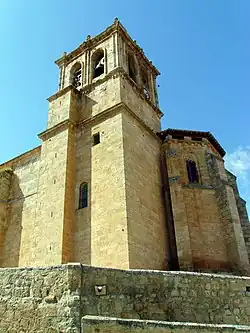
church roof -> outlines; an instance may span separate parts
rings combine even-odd
[[[27,159],[28,159],[34,155],[40,154],[41,150],[41,145],[40,145],[36,147],[23,153],[22,154],[15,157],[1,164],[0,163],[0,168],[11,167],[15,167],[15,166],[20,164],[21,165],[27,161]]]
[[[186,136],[191,137],[194,139],[200,139],[205,138],[209,141],[222,157],[224,157],[226,153],[225,151],[213,135],[209,132],[199,131],[193,130],[173,129],[170,128],[157,133],[160,138],[164,141],[167,136],[170,135],[177,137],[182,137]]]

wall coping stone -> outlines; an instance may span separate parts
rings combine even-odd
[[[121,325],[130,326],[128,325],[139,326],[150,326],[173,327],[183,327],[208,328],[212,328],[225,329],[223,328],[242,330],[246,331],[250,331],[250,326],[244,325],[222,324],[207,324],[203,323],[181,322],[174,322],[160,321],[150,320],[130,319],[107,317],[87,315],[82,318],[83,321],[88,322],[94,323],[94,322],[98,323],[102,322],[105,323],[110,322],[108,323],[113,323],[115,322]]]
[[[59,270],[64,270],[74,268],[80,268],[84,271],[93,270],[97,271],[99,270],[108,271],[112,271],[116,272],[118,271],[126,273],[135,275],[140,274],[157,275],[170,276],[189,276],[206,277],[211,278],[241,280],[246,280],[250,282],[250,277],[246,276],[240,276],[227,274],[207,273],[187,271],[171,271],[155,270],[135,269],[131,269],[127,270],[123,269],[110,268],[97,266],[92,266],[79,263],[68,263],[70,264],[65,264],[50,266],[28,267],[9,267],[0,268],[0,273],[6,271],[25,271],[23,270],[29,271],[42,270],[46,271]]]

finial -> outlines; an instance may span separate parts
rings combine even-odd
[[[90,37],[92,36],[88,35],[87,34],[86,41],[88,41],[92,38]]]
[[[117,17],[114,19],[114,24],[117,24],[115,25],[119,24],[119,21]]]
[[[61,58],[64,58],[65,59],[67,55],[67,52],[63,52],[61,56]]]
[[[134,43],[137,44],[136,40],[134,40]]]

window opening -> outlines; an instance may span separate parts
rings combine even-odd
[[[93,135],[93,145],[96,145],[100,143],[100,133],[99,132]]]
[[[150,99],[150,93],[148,79],[147,75],[142,69],[142,80],[143,90],[144,94],[147,99]]]
[[[104,63],[105,65],[104,51],[102,50],[98,50],[93,56],[93,78],[94,78],[98,77],[104,73]]]
[[[88,185],[87,183],[83,183],[80,185],[79,194],[79,209],[84,208],[88,206]]]
[[[131,79],[135,82],[136,82],[136,75],[135,64],[133,56],[130,54],[128,54],[128,65],[129,75]]]
[[[79,64],[78,62],[74,68],[74,70],[72,80],[72,85],[77,88],[77,87],[81,86],[82,74],[82,70],[80,62]]]
[[[195,162],[190,160],[187,160],[186,163],[187,170],[188,174],[188,178],[190,183],[198,183],[199,181],[199,177],[197,167]]]

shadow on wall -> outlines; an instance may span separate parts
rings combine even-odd
[[[6,230],[4,235],[3,250],[2,263],[1,267],[18,267],[19,265],[21,240],[23,227],[22,226],[23,216],[24,196],[19,185],[19,180],[17,176],[13,174],[11,182],[12,186],[10,194],[9,203],[7,209],[7,217],[8,221]]]
[[[93,111],[92,111],[94,106],[98,103],[91,98],[86,95],[83,95],[83,107],[81,111],[80,118],[80,120],[85,120],[90,118],[94,115],[92,115]]]

